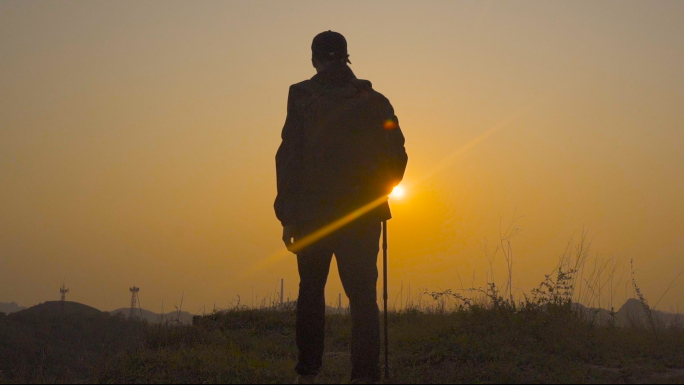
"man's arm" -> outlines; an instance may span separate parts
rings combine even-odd
[[[389,101],[385,98],[386,104],[386,115],[385,128],[387,132],[389,169],[390,182],[392,187],[396,186],[402,181],[406,168],[408,160],[408,156],[405,147],[405,138],[399,125],[398,119],[394,112],[393,108]]]
[[[277,191],[277,196],[274,205],[276,216],[284,226],[293,226],[297,221],[297,210],[302,162],[301,152],[302,148],[301,119],[294,103],[301,97],[301,92],[295,86],[291,86],[289,92],[288,98],[287,117],[281,134],[282,140],[281,144],[276,155]]]

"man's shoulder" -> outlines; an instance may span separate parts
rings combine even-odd
[[[292,84],[289,89],[290,96],[295,98],[304,97],[308,95],[314,94],[318,88],[320,88],[318,84],[309,79],[310,80],[305,80],[298,83]]]
[[[290,89],[299,89],[308,87],[312,81],[311,79],[309,79],[296,83],[292,84],[290,87]]]

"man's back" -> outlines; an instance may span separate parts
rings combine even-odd
[[[284,222],[328,221],[333,220],[385,195],[401,180],[407,159],[403,146],[404,139],[389,101],[373,89],[369,81],[357,79],[347,64],[335,63],[319,73],[311,79],[294,85],[289,89],[288,116],[283,132],[283,143],[277,155],[277,165],[279,194],[276,204],[277,215]],[[386,203],[370,213],[381,220],[390,218],[389,208]]]

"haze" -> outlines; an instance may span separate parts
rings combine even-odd
[[[390,222],[390,298],[398,297],[402,283],[416,292],[452,288],[485,285],[490,267],[481,246],[488,240],[490,249],[498,242],[500,221],[505,227],[516,219],[522,231],[513,241],[516,294],[529,291],[554,269],[569,240],[586,230],[593,241],[592,255],[621,264],[615,282],[617,297],[631,296],[629,260],[634,259],[635,275],[645,295],[655,303],[684,265],[684,108],[684,3],[652,1],[498,2],[314,2],[230,1],[174,2],[4,1],[0,3],[0,302],[15,301],[24,306],[58,298],[62,280],[72,289],[68,299],[104,309],[127,307],[130,286],[140,285],[142,306],[156,311],[178,305],[184,292],[184,310],[254,304],[275,293],[279,279],[285,278],[285,297],[296,298],[298,279],[294,257],[284,252],[272,206],[276,191],[274,155],[279,144],[289,85],[311,77],[310,44],[314,34],[330,29],[346,35],[354,71],[392,101],[405,134],[410,157],[403,198],[392,202],[395,219]],[[658,307],[672,310],[684,303],[683,284],[677,281]],[[342,287],[333,268],[327,292],[332,305]],[[495,280],[504,285],[504,265],[501,257],[495,261]]]

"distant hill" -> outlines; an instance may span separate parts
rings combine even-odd
[[[15,302],[9,303],[4,303],[0,302],[0,313],[10,314],[18,312],[27,308],[21,307],[17,304]]]
[[[629,299],[615,314],[613,318],[608,310],[595,308],[588,308],[574,302],[573,308],[589,320],[601,325],[607,325],[614,321],[616,326],[623,327],[637,326],[650,327],[650,322],[642,303],[635,299]],[[100,310],[75,302],[64,302],[64,310],[60,301],[51,301],[29,308],[21,307],[15,303],[0,303],[0,313],[10,314],[21,317],[47,317],[61,315],[77,315],[91,317],[103,314]],[[174,311],[162,315],[142,308],[135,312],[138,319],[142,313],[142,319],[150,323],[168,322],[173,323],[179,322],[184,325],[191,325],[193,317],[191,313],[185,311],[178,313]],[[684,317],[676,314],[651,310],[653,322],[659,327],[684,326]],[[348,314],[349,308],[340,309],[326,305],[326,314]],[[130,309],[126,308],[121,308],[106,313],[128,317]],[[295,302],[286,303],[286,307],[294,307]]]
[[[145,309],[139,309],[135,311],[138,319],[142,313],[142,319],[150,323],[159,323],[160,321],[165,322],[176,323],[177,319],[182,324],[191,326],[193,315],[188,312],[183,311],[179,313],[177,312],[170,312],[162,315]],[[122,308],[108,312],[112,315],[116,315],[120,314],[128,317],[130,312],[130,308]]]
[[[649,319],[645,308],[641,302],[635,299],[629,299],[617,313],[618,322],[618,326],[633,326],[635,325],[648,326],[651,321]],[[666,312],[651,310],[652,319],[655,324],[661,327],[684,326],[684,319],[680,315]]]
[[[141,329],[140,322],[132,322],[122,317],[115,317],[88,306],[73,302],[57,302],[44,303],[12,314],[0,316],[0,383],[26,382],[75,382],[71,378],[80,378],[79,382],[113,382],[90,377],[77,377],[82,373],[92,373],[93,368],[101,368],[104,363],[113,362],[119,353],[133,349],[138,346],[136,338]],[[32,373],[20,381],[7,380],[24,373]],[[62,381],[56,379],[67,378]]]
[[[639,300],[635,299],[629,299],[614,315],[614,320],[609,311],[604,309],[590,308],[585,307],[579,304],[573,304],[573,308],[581,314],[588,320],[590,320],[600,325],[606,325],[614,322],[617,327],[650,327],[650,322],[645,308]],[[651,310],[652,320],[657,327],[666,328],[674,326],[684,327],[684,317],[676,314],[654,310]]]
[[[74,302],[67,301],[63,303],[59,301],[51,301],[22,310],[13,314],[13,316],[25,318],[26,317],[48,317],[64,315],[75,316],[94,317],[102,314],[101,311],[89,306]]]
[[[14,303],[0,303],[0,313],[11,314],[23,318],[29,317],[34,318],[38,317],[41,318],[65,315],[91,317],[102,315],[104,312],[92,307],[78,303],[66,301],[63,306],[60,301],[49,301],[30,308],[21,307]],[[166,322],[175,323],[178,319],[181,324],[188,325],[192,324],[193,315],[184,311],[179,313],[175,312],[165,313],[161,319],[159,314],[143,309],[136,310],[136,316],[139,320],[142,312],[142,318],[148,322],[153,323],[159,323],[160,319]],[[122,308],[107,313],[114,315],[120,314],[126,317],[129,315],[129,308]]]

